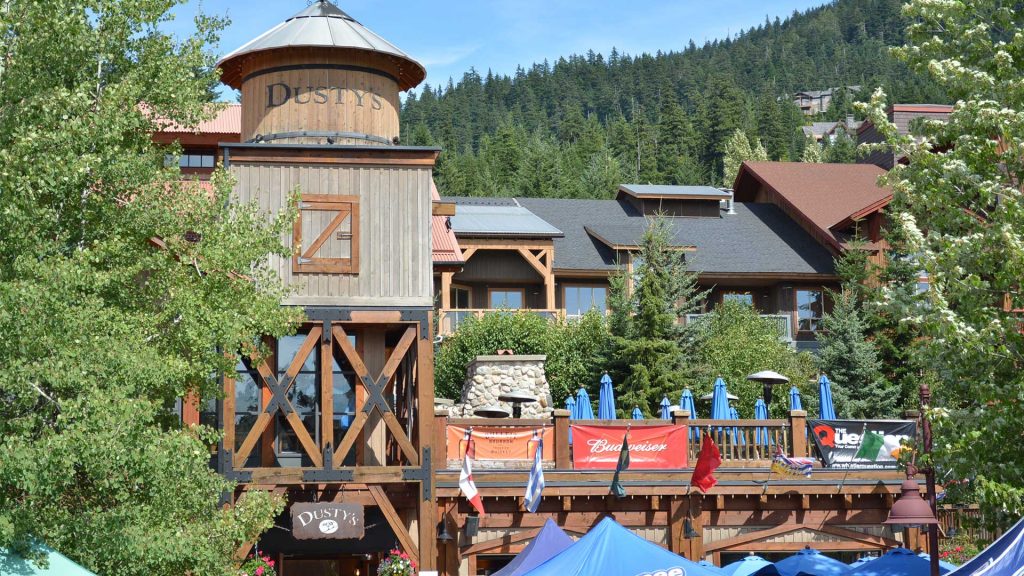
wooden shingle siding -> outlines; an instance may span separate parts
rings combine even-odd
[[[284,303],[300,305],[363,306],[431,306],[432,302],[430,168],[425,166],[395,167],[328,164],[286,164],[232,161],[231,170],[238,180],[235,191],[240,202],[257,202],[261,208],[273,213],[283,209],[291,192],[333,196],[354,196],[358,198],[358,243],[358,269],[352,273],[293,273],[291,258],[271,257],[270,264],[295,291]],[[292,245],[290,234],[286,240]]]

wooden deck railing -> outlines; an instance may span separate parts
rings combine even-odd
[[[702,431],[708,431],[720,452],[725,467],[766,467],[777,450],[790,457],[809,457],[806,429],[806,411],[798,410],[790,413],[789,418],[764,420],[732,420],[690,419],[687,411],[675,411],[672,423],[690,426],[687,449],[690,466],[696,462],[699,453]],[[436,454],[446,454],[448,426],[480,426],[536,429],[545,426],[553,426],[554,450],[554,468],[565,470],[572,470],[570,431],[571,424],[622,426],[627,423],[638,425],[667,424],[667,420],[596,420],[580,421],[570,420],[568,410],[556,410],[553,419],[470,418],[448,418],[446,411],[438,410],[436,414],[437,421]],[[448,466],[455,466],[457,462],[449,462]]]

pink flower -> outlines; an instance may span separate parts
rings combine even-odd
[[[273,567],[274,567],[274,563],[275,564],[273,560],[268,559],[267,562],[268,566]]]
[[[255,572],[255,576],[262,576],[264,572],[264,566],[260,566],[256,568]]]

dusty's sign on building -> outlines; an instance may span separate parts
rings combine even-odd
[[[314,503],[296,503],[291,506],[292,531],[293,537],[300,540],[317,539],[362,539],[364,535],[364,509],[362,505],[356,504]]]

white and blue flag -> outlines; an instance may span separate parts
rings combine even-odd
[[[542,465],[543,449],[543,440],[535,432],[534,436],[536,440],[536,450],[526,490],[525,499],[525,507],[530,513],[535,513],[541,500],[543,490],[545,485]]]

